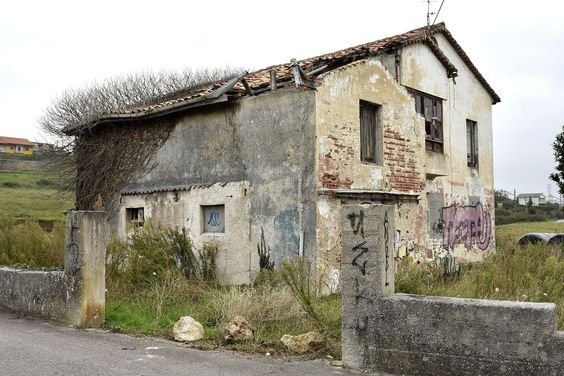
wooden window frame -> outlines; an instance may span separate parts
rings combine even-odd
[[[443,99],[414,89],[409,88],[408,90],[415,100],[415,111],[425,119],[425,149],[429,151],[440,153],[444,153],[443,112]]]
[[[128,224],[132,223],[137,227],[143,227],[145,221],[144,212],[144,207],[132,207],[124,209],[126,210],[126,223]]]
[[[479,163],[478,142],[478,133],[477,122],[466,118],[466,127],[467,149],[467,166],[473,168],[478,168]]]
[[[382,106],[378,104],[362,100],[360,100],[359,105],[360,140],[360,156],[361,162],[377,165],[383,165],[383,140],[381,116]]]

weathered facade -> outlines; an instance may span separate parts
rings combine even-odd
[[[99,134],[112,127],[134,126],[140,122],[148,124],[167,117],[173,124],[172,131],[152,158],[152,168],[140,171],[109,198],[102,197],[119,232],[123,234],[129,221],[142,222],[149,218],[161,225],[187,228],[198,247],[211,240],[221,244],[218,259],[220,278],[226,282],[243,283],[250,282],[259,270],[257,244],[263,234],[276,266],[285,258],[300,256],[309,258],[315,263],[321,288],[327,293],[339,289],[341,231],[339,216],[343,204],[368,202],[394,205],[396,230],[394,234],[396,256],[412,255],[429,259],[451,255],[462,261],[477,260],[493,248],[493,179],[491,106],[500,100],[442,23],[382,40],[321,56],[272,67],[202,88],[182,98],[120,114],[107,114],[96,122]],[[82,132],[70,130],[80,138]]]

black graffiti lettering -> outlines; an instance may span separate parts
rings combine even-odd
[[[384,233],[385,255],[385,286],[389,286],[388,273],[390,265],[389,258],[389,226],[388,213],[386,210],[384,220]]]
[[[360,231],[360,233],[363,238],[365,237],[364,228],[364,211],[362,210],[361,209],[359,214],[353,213],[348,214],[347,219],[349,219],[352,230],[353,228],[353,232],[356,236]]]
[[[366,245],[367,241],[363,241],[363,242],[353,247],[352,252],[360,250],[360,253],[353,258],[352,263],[353,266],[357,266],[361,272],[363,276],[366,275],[366,268],[367,260],[363,261],[361,265],[358,264],[357,261],[361,256],[368,252],[368,248],[363,246]]]

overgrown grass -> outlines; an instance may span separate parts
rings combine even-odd
[[[38,222],[29,220],[25,221],[17,221],[12,218],[0,215],[0,265],[26,265],[33,268],[64,267],[65,229],[64,224],[56,223],[51,232],[47,232],[40,226]]]
[[[340,298],[336,296],[317,298],[313,294],[309,297],[307,311],[295,297],[292,289],[285,284],[281,272],[264,269],[254,285],[240,286],[222,286],[210,279],[210,267],[214,262],[217,247],[208,244],[202,251],[195,250],[186,234],[181,231],[164,231],[149,224],[132,234],[128,241],[114,240],[108,250],[106,325],[108,329],[136,334],[154,334],[171,337],[173,324],[182,316],[191,315],[205,327],[206,337],[194,346],[206,348],[226,347],[254,353],[288,354],[280,339],[284,334],[296,335],[321,329],[328,338],[328,346],[322,353],[340,357],[340,317],[341,313]],[[245,317],[256,329],[254,339],[244,342],[227,344],[223,342],[220,335],[224,325],[237,314]],[[309,264],[294,264],[301,267],[299,276],[303,276]],[[295,285],[302,283],[300,278],[295,278]],[[315,311],[315,317],[310,314]]]
[[[58,222],[64,221],[64,212],[73,207],[71,195],[62,194],[59,190],[60,184],[59,180],[54,176],[40,172],[0,172],[0,215],[8,216],[12,218],[21,219],[32,219],[41,221]]]
[[[532,245],[525,247],[516,247],[516,241],[526,232],[564,232],[564,223],[542,222],[540,223],[522,223],[498,226],[496,237],[496,252],[488,257],[484,262],[463,266],[460,275],[445,277],[441,269],[433,265],[415,264],[409,260],[401,261],[396,278],[396,291],[417,294],[487,299],[538,302],[554,302],[558,305],[559,328],[564,329],[564,254],[562,248],[543,245]]]

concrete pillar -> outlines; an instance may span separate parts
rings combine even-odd
[[[72,211],[67,213],[65,264],[66,312],[66,319],[69,324],[79,327],[98,327],[104,322],[105,314],[105,262],[106,248],[109,242],[110,236],[109,226],[106,219],[106,213],[98,211]]]
[[[368,339],[371,335],[374,309],[378,297],[394,294],[394,210],[392,206],[378,205],[345,205],[342,210],[342,251],[341,281],[343,310],[342,327],[342,357],[344,366],[352,368],[365,368],[365,363]]]

